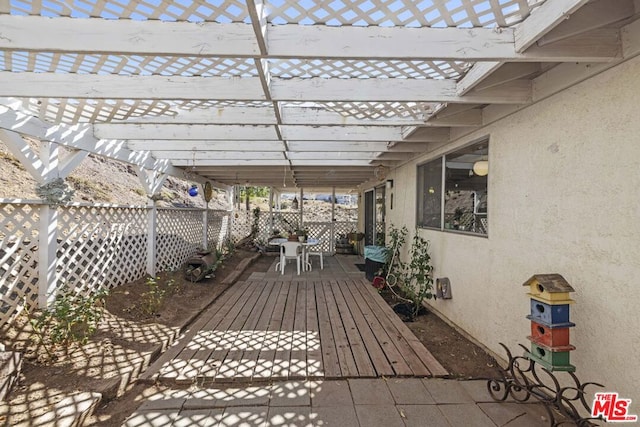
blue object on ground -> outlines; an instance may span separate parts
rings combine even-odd
[[[374,261],[382,263],[386,263],[387,259],[387,247],[382,246],[367,245],[364,249],[364,258]]]

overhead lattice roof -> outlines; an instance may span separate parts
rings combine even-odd
[[[625,59],[622,32],[636,21],[634,0],[506,0],[183,0],[173,1],[151,0],[0,0],[0,95],[13,110],[20,100],[20,111],[51,125],[90,124],[95,141],[111,142],[123,150],[148,151],[154,157],[196,170],[203,176],[227,184],[250,182],[259,185],[319,187],[352,187],[375,177],[375,165],[392,166],[450,140],[455,129],[482,126],[486,109],[496,105],[517,106],[537,100],[531,82],[563,63],[605,63]]]

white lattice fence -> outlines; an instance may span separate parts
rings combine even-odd
[[[146,245],[147,240],[146,233],[147,220],[145,208],[134,208],[107,206],[72,205],[59,208],[59,236],[57,255],[59,282],[86,295],[101,289],[110,289],[143,277],[145,273]]]
[[[334,222],[334,235],[335,239],[340,238],[341,235],[345,235],[349,233],[357,231],[357,222],[344,221],[340,222]]]
[[[300,227],[300,217],[298,212],[275,212],[273,215],[273,228],[282,232],[291,232]]]
[[[202,241],[203,226],[202,221],[202,210],[192,209],[158,209],[157,222],[156,249],[156,267],[159,271],[170,270],[175,270],[181,267],[188,257],[192,256],[201,245]]]
[[[304,227],[308,232],[308,238],[315,238],[320,240],[320,244],[313,247],[314,251],[322,250],[323,252],[332,253],[333,251],[333,227],[331,222],[305,222]]]
[[[35,303],[38,295],[37,246],[38,248],[38,206],[19,203],[0,203],[0,326],[10,321],[14,316],[20,312],[24,302]]]
[[[251,229],[251,225],[253,220],[253,216],[252,212],[248,211],[236,211],[231,214],[231,230],[230,239],[233,244],[237,244],[241,239],[245,237],[250,233]]]
[[[230,226],[231,214],[229,211],[219,210],[207,210],[207,225],[208,223],[207,237],[209,248],[221,249],[224,244],[230,237]]]

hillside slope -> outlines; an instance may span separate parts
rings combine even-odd
[[[144,190],[132,166],[105,158],[88,155],[66,180],[75,189],[74,202],[106,203],[122,205],[146,205],[148,200]],[[0,141],[0,198],[38,199],[35,190],[36,182],[18,160],[12,155],[4,144]],[[187,192],[190,185],[187,181],[172,177],[168,177],[161,192],[163,199],[157,206],[175,206],[204,207],[205,203],[202,196],[190,197]],[[218,192],[214,191],[214,196],[208,207],[212,209],[227,209],[224,192]],[[34,140],[28,142],[37,149],[37,144]]]

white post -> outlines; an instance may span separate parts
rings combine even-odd
[[[202,247],[202,248],[205,252],[208,248],[208,203],[207,201],[205,209],[203,212],[203,217],[202,222],[203,226]]]
[[[303,228],[303,196],[304,191],[302,187],[300,189],[300,194],[299,213],[299,227],[302,228]]]
[[[335,220],[336,222],[335,215],[335,186],[333,186],[332,189],[332,204],[331,215],[330,236],[329,249],[331,253],[335,253]]]
[[[44,204],[40,210],[39,226],[38,283],[38,304],[40,308],[47,308],[54,301],[56,296],[58,283],[57,262],[58,213],[56,205]],[[49,182],[58,177],[58,145],[43,140],[41,147],[40,159],[43,165],[42,174],[43,182]]]
[[[157,209],[154,201],[150,199],[148,203],[147,222],[147,263],[146,270],[148,275],[155,277],[156,271],[156,246],[157,224]]]
[[[269,187],[269,228],[269,235],[273,235],[273,228],[274,222],[273,209],[274,191],[273,187]]]
[[[57,289],[57,243],[58,213],[56,207],[48,204],[42,204],[39,210],[39,238],[38,261],[38,306],[43,309],[48,307],[55,299]]]

